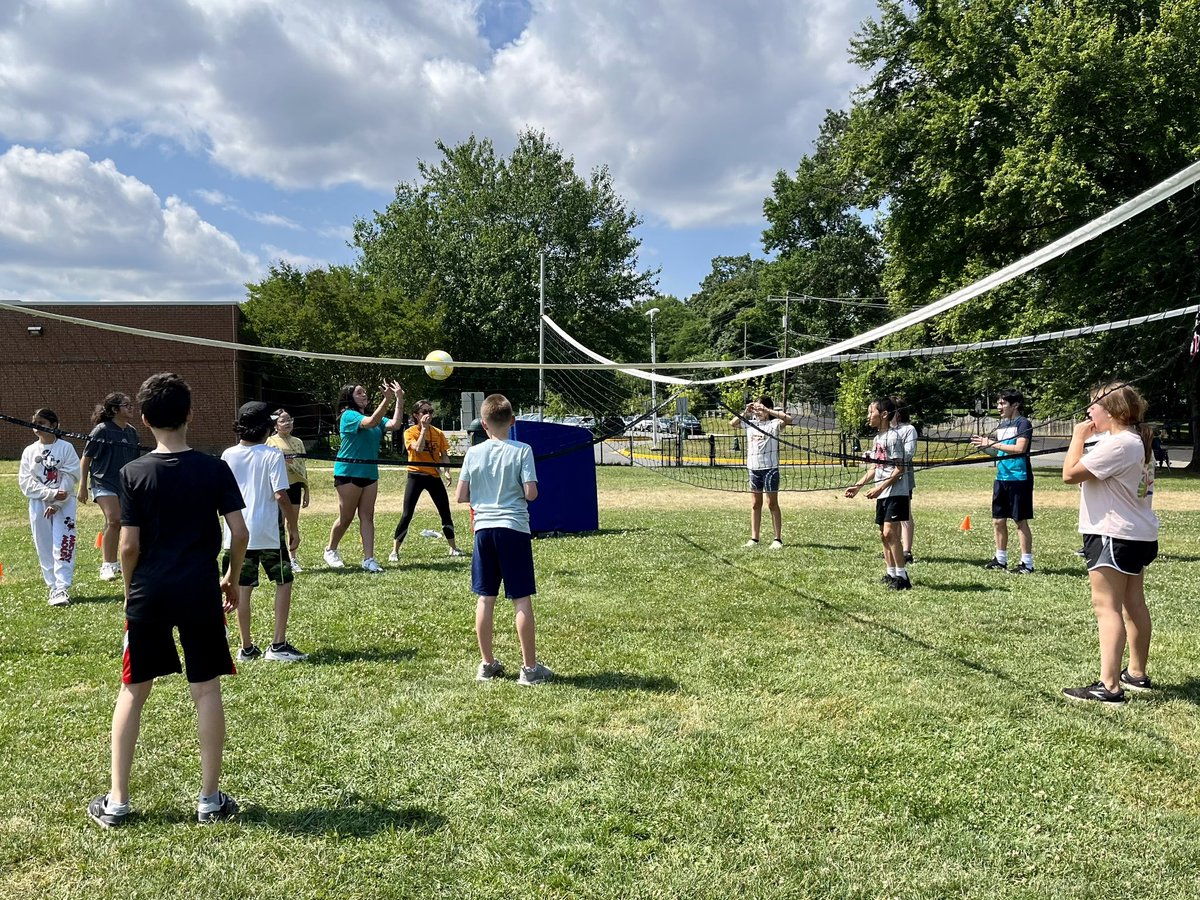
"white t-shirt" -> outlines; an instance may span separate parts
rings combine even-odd
[[[912,493],[911,474],[911,466],[903,438],[894,426],[884,432],[875,434],[871,458],[875,465],[874,482],[878,484],[891,476],[897,467],[889,462],[903,461],[904,465],[904,472],[892,485],[882,491],[876,499],[883,499],[891,497],[910,497]]]
[[[538,482],[532,448],[522,441],[490,439],[469,448],[464,458],[460,473],[460,481],[470,485],[470,506],[474,511],[474,529],[479,530],[490,528],[503,528],[530,534],[528,506],[524,492],[524,484]]]
[[[279,549],[281,544],[279,507],[275,495],[277,491],[288,489],[289,483],[285,459],[281,451],[264,443],[251,445],[238,444],[223,451],[221,458],[230,468],[240,488],[245,505],[244,516],[250,534],[248,550]],[[230,549],[231,535],[227,525],[223,527],[223,549]]]
[[[1140,436],[1126,429],[1113,434],[1104,435],[1082,459],[1082,464],[1096,477],[1081,484],[1079,523],[1079,533],[1102,535],[1125,540],[1154,541],[1158,539],[1159,521],[1152,509],[1154,486],[1154,466],[1145,462],[1145,448]]]
[[[904,477],[908,483],[910,496],[915,486],[915,473],[912,463],[915,456],[918,440],[918,431],[911,423],[904,422],[893,426],[903,443],[906,466],[906,472]]]
[[[747,433],[747,450],[746,459],[748,470],[763,470],[779,468],[779,442],[778,435],[783,423],[781,419],[772,417],[766,420],[753,420],[741,423]]]

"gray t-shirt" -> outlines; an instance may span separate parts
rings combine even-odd
[[[880,494],[878,499],[893,497],[911,497],[912,492],[911,473],[911,459],[906,451],[905,442],[902,435],[894,427],[875,435],[871,458],[875,464],[874,479],[875,483],[882,482],[892,475],[895,469],[894,463],[898,461],[904,463],[904,473],[889,487]]]
[[[140,455],[138,434],[134,426],[128,425],[122,428],[110,420],[98,423],[90,433],[84,449],[83,456],[90,459],[89,478],[94,488],[102,488],[115,494],[120,495],[121,485],[119,475],[122,468]]]

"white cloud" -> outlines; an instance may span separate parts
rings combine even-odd
[[[39,299],[123,299],[236,298],[244,295],[243,283],[258,277],[261,267],[255,256],[242,252],[234,239],[201,218],[193,207],[174,195],[162,202],[149,186],[118,171],[110,160],[94,161],[81,151],[43,152],[16,145],[0,156],[0,276],[8,294]]]
[[[827,107],[843,105],[859,74],[846,62],[848,37],[874,9],[873,0],[661,0],[652,4],[596,4],[538,0],[523,34],[493,53],[480,33],[475,0],[364,0],[332,5],[320,0],[111,0],[103,4],[66,1],[26,6],[0,26],[0,134],[13,141],[79,146],[118,135],[132,141],[163,137],[205,154],[229,171],[288,189],[352,183],[384,191],[413,176],[415,159],[433,157],[436,138],[454,143],[472,133],[492,137],[503,151],[524,126],[541,127],[585,168],[607,163],[622,193],[648,218],[678,227],[746,222],[757,218],[775,170],[792,168],[809,147]]]
[[[264,258],[271,263],[282,261],[286,262],[296,269],[304,271],[323,268],[329,265],[329,261],[297,253],[269,244],[264,244],[261,248]]]

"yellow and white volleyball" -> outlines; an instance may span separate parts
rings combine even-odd
[[[441,381],[446,379],[452,374],[454,367],[452,358],[446,351],[436,350],[429,353],[425,358],[426,365],[424,367],[426,374],[432,379]]]

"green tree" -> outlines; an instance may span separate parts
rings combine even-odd
[[[923,304],[975,280],[1065,233],[1194,161],[1200,153],[1200,6],[1195,0],[1091,0],[1032,4],[1018,0],[881,0],[879,17],[866,24],[853,46],[855,60],[872,75],[857,95],[838,148],[844,165],[855,168],[854,191],[881,210],[886,263],[882,284],[897,307]],[[1181,213],[1184,200],[1162,205],[1128,232],[1146,235],[1140,242],[1114,239],[942,316],[903,340],[965,341],[1022,334],[1179,306],[1196,290],[1200,267],[1193,214]],[[1046,350],[1035,372],[1015,372],[1010,353],[944,363],[966,402],[984,387],[1012,381],[1025,388],[1043,413],[1081,408],[1087,383],[1106,377],[1143,377],[1174,349],[1157,330],[1118,333]],[[1142,382],[1162,416],[1180,393],[1190,394],[1193,423],[1200,415],[1196,387],[1200,369],[1181,362]],[[920,367],[874,366],[884,385],[904,389],[905,372],[915,375]]]
[[[354,243],[360,251],[361,268],[374,282],[407,297],[427,297],[437,304],[446,349],[459,359],[533,362],[538,357],[539,252],[545,252],[546,312],[568,331],[588,338],[588,345],[616,359],[642,353],[644,328],[630,304],[652,292],[656,271],[638,271],[636,254],[640,243],[633,233],[640,220],[614,191],[608,169],[596,168],[586,179],[576,173],[573,160],[538,131],[522,132],[509,159],[498,157],[490,140],[472,137],[458,145],[436,144],[441,156],[436,162],[420,161],[416,181],[400,183],[388,208],[355,223]],[[523,378],[524,399],[535,389],[536,376]]]

